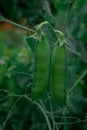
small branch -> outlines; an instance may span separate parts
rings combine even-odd
[[[87,73],[87,68],[83,73],[76,81],[73,86],[72,86],[68,92],[69,97],[70,96],[73,90],[83,78]]]
[[[13,105],[11,109],[7,115],[6,119],[4,121],[2,126],[2,130],[4,130],[6,126],[7,122],[9,119],[12,113],[12,112],[14,109],[16,105],[22,97],[23,96],[19,97],[18,98]]]
[[[35,33],[36,33],[36,31],[27,27],[24,26],[14,22],[10,20],[9,20],[1,15],[0,16],[0,23],[1,21],[6,22],[11,24],[24,30],[29,31]]]
[[[38,103],[34,102],[34,104],[38,106],[39,110],[40,109],[44,116],[46,120],[48,126],[48,130],[52,130],[50,122],[48,117],[46,113],[44,108],[39,104],[41,103]],[[28,100],[32,102],[31,98],[30,98],[25,95],[24,97]]]

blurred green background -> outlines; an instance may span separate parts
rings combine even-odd
[[[68,66],[66,70],[66,77],[65,81],[66,93],[69,88],[67,87],[73,85],[82,75],[83,77],[78,84],[78,86],[75,90],[75,92],[69,100],[66,96],[66,104],[68,108],[68,114],[79,117],[82,120],[86,120],[86,122],[75,125],[70,125],[67,127],[63,125],[63,126],[58,125],[58,130],[71,130],[76,129],[83,130],[87,130],[87,119],[86,115],[87,111],[87,72],[86,74],[87,68],[87,0],[20,0],[0,0],[0,14],[9,19],[13,21],[28,27],[32,28],[36,25],[43,21],[48,21],[51,25],[57,29],[61,30],[65,34],[71,45],[71,50],[68,51],[66,47],[66,61],[72,66]],[[28,47],[26,40],[26,32],[6,23],[1,22],[0,25],[0,130],[48,130],[45,120],[41,112],[36,105],[32,105],[30,101],[26,100],[23,96],[24,95],[30,96],[31,92],[31,86],[32,78],[31,76],[33,67],[31,63],[32,61],[32,57],[30,49]],[[49,112],[49,105],[44,100],[45,107]],[[54,110],[59,110],[59,106],[53,106]],[[62,118],[55,119],[59,122],[61,122]],[[77,55],[73,54],[72,49]],[[69,107],[73,104],[73,108]]]

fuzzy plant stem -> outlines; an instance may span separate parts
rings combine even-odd
[[[29,31],[35,33],[36,33],[36,31],[27,27],[24,26],[14,22],[10,20],[9,20],[1,15],[0,16],[0,21],[2,22],[6,22],[15,26],[24,30]]]

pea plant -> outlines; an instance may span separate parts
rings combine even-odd
[[[59,30],[55,29],[52,25],[45,21],[34,27],[34,29],[30,29],[21,25],[15,23],[7,19],[2,16],[0,16],[0,21],[9,22],[9,23],[14,25],[27,31],[26,37],[27,45],[27,49],[28,49],[30,53],[29,66],[29,70],[28,75],[30,80],[29,80],[28,84],[29,90],[27,90],[27,92],[22,94],[18,94],[14,93],[9,95],[10,98],[14,98],[13,100],[15,101],[7,115],[2,118],[4,118],[2,123],[0,127],[1,130],[6,130],[6,128],[8,128],[12,130],[20,130],[27,129],[24,125],[26,121],[25,119],[18,124],[17,121],[12,120],[11,117],[15,119],[15,114],[12,116],[14,112],[15,108],[21,110],[22,105],[21,104],[22,100],[24,104],[25,99],[28,105],[25,110],[24,113],[24,117],[26,118],[30,118],[28,123],[27,124],[29,129],[32,130],[71,130],[76,128],[82,130],[82,129],[86,130],[87,126],[87,118],[85,114],[83,116],[85,100],[82,95],[81,86],[82,85],[80,82],[87,73],[87,70],[82,73],[83,74],[78,75],[79,67],[79,59],[80,55],[75,49],[73,45],[70,41],[70,40],[66,38],[65,34]],[[21,108],[17,108],[19,103]],[[12,124],[12,122],[10,121],[17,122]],[[72,71],[72,75],[70,75],[71,73]],[[9,124],[11,124],[10,128]]]

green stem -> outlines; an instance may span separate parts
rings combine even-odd
[[[42,112],[46,120],[48,127],[49,130],[52,130],[50,122],[48,117],[45,111],[42,106],[38,103],[36,103],[36,104]]]
[[[48,117],[45,111],[42,106],[38,103],[34,102],[35,105],[37,105],[43,114],[46,120],[48,126],[48,130],[52,130],[50,122]],[[24,97],[30,101],[32,100],[28,97],[26,96],[25,96]]]
[[[18,98],[13,105],[6,118],[4,122],[3,121],[2,130],[4,130],[8,120],[9,120],[10,116],[11,116],[12,112],[16,105],[22,97],[23,96],[19,97]]]
[[[24,30],[29,31],[35,33],[36,33],[36,31],[24,26],[14,22],[10,20],[9,20],[1,15],[0,16],[0,21],[6,22],[11,24],[15,26]]]
[[[78,84],[87,73],[87,68],[83,73],[74,84],[70,89],[68,92],[69,97],[70,96],[73,90]]]

